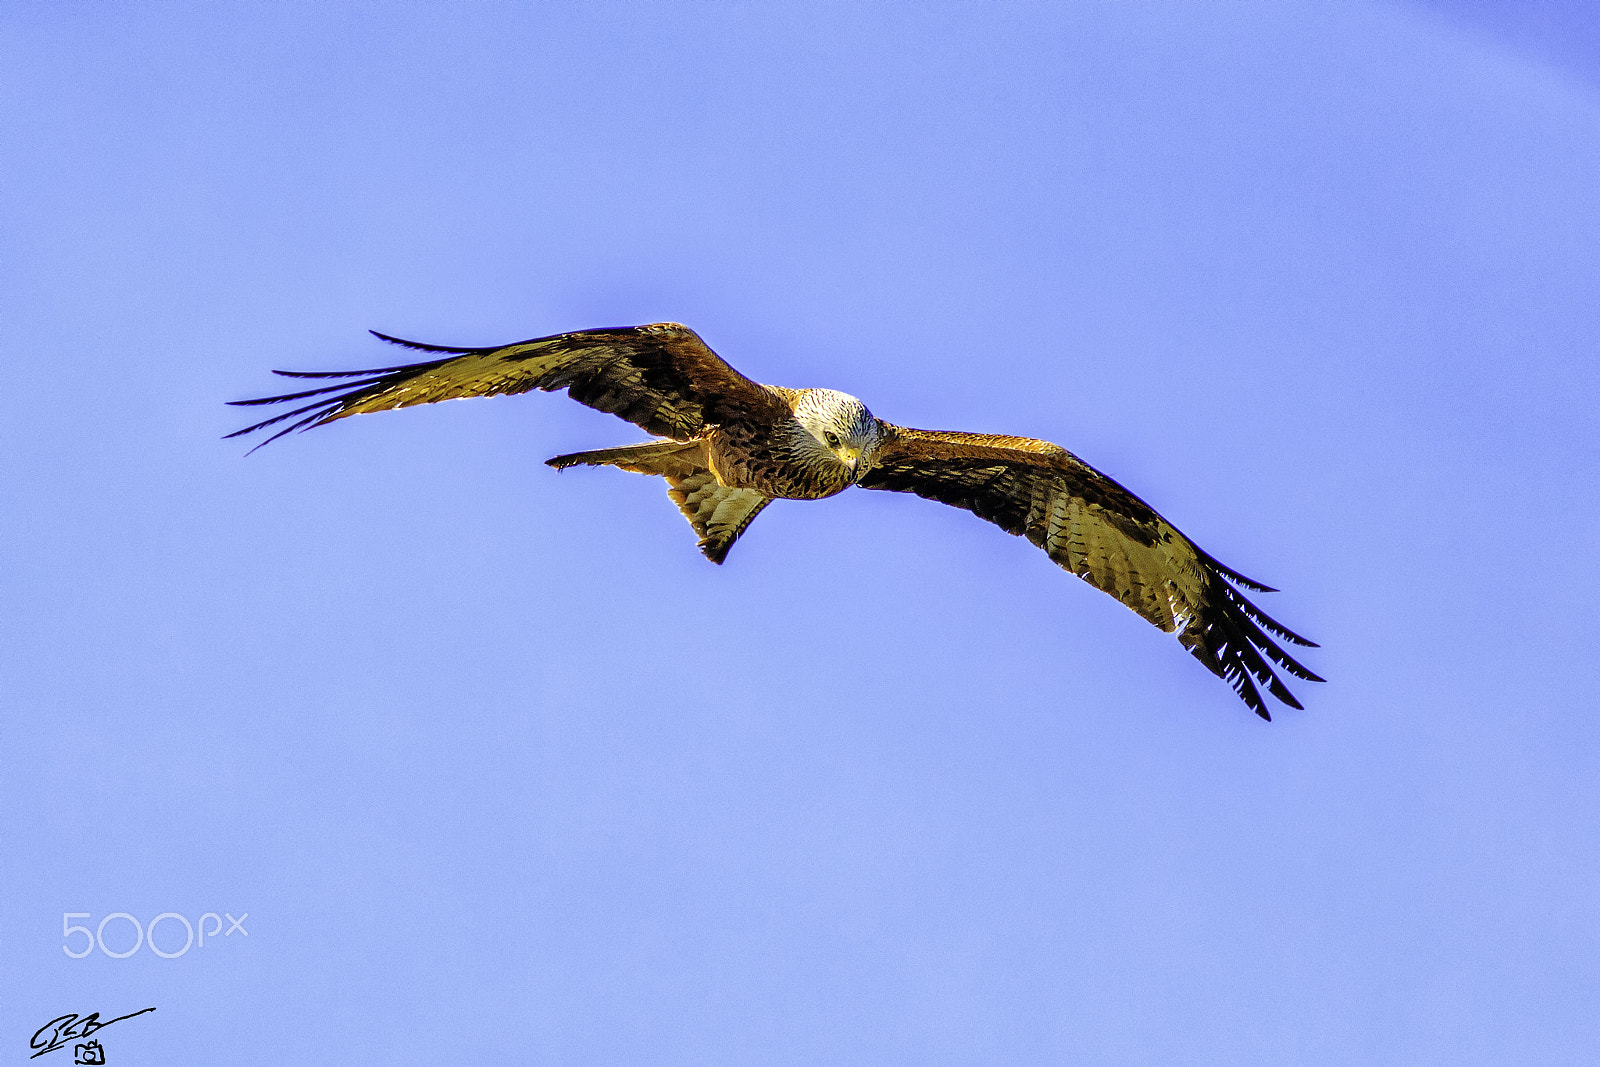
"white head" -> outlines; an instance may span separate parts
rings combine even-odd
[[[883,434],[882,425],[858,398],[836,391],[824,389],[807,389],[800,391],[794,405],[794,418],[820,446],[851,472],[851,482],[855,481],[869,469]]]

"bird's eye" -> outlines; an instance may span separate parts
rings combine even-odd
[[[825,442],[829,448],[838,448],[840,444],[840,439],[836,434],[831,431],[825,431],[824,436]]]

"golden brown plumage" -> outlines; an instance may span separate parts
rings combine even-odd
[[[321,397],[311,403],[227,436],[238,436],[304,415],[262,442],[351,415],[454,399],[564,389],[577,401],[634,423],[654,435],[685,441],[697,437],[706,424],[775,417],[783,405],[775,393],[745,378],[712,352],[692,330],[673,322],[645,326],[592,330],[550,336],[504,346],[470,348],[429,345],[373,333],[385,341],[416,350],[442,354],[444,358],[416,364],[351,372],[273,372],[283,376],[310,379],[358,379],[323,388],[235,403],[246,406]]]
[[[910,429],[888,425],[889,435],[871,467],[857,483],[863,488],[904,491],[968,510],[1045,550],[1054,562],[1120,601],[1165,632],[1181,631],[1178,639],[1212,672],[1230,682],[1253,711],[1270,718],[1251,677],[1266,685],[1276,698],[1298,709],[1301,705],[1262,657],[1263,652],[1294,677],[1322,681],[1273,642],[1268,632],[1295,644],[1313,645],[1269,618],[1228,582],[1273,592],[1215,561],[1134,494],[1055,444],[1026,438]]]
[[[758,384],[735,371],[684,325],[664,323],[554,335],[499,347],[452,348],[378,337],[441,357],[417,364],[350,372],[276,372],[290,377],[344,380],[321,388],[234,403],[248,406],[308,400],[306,405],[228,436],[239,436],[287,422],[270,439],[356,414],[459,398],[562,389],[586,405],[624,418],[666,441],[573,454],[549,460],[551,466],[608,465],[665,478],[672,498],[697,532],[702,551],[717,564],[765,505],[775,498],[817,499],[854,486],[914,494],[965,509],[1041,547],[1051,559],[1177,638],[1207,668],[1228,682],[1258,715],[1269,718],[1257,681],[1288,706],[1301,707],[1267,660],[1294,677],[1321,682],[1273,639],[1313,645],[1266,616],[1234,586],[1272,591],[1219,564],[1131,492],[1056,445],[1028,438],[911,429],[880,421],[853,397],[827,390],[795,390]]]

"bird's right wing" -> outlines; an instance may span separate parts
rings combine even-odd
[[[458,348],[423,344],[374,333],[384,341],[443,356],[422,363],[358,371],[273,373],[294,378],[346,380],[319,388],[231,403],[245,407],[309,400],[306,404],[228,435],[233,438],[287,422],[262,445],[293,431],[312,428],[351,415],[460,398],[564,389],[578,402],[625,419],[656,435],[685,441],[696,436],[706,424],[744,418],[771,419],[787,412],[777,394],[736,372],[687,327],[672,322],[560,334],[497,347]]]
[[[1039,546],[1060,566],[1117,599],[1162,630],[1177,633],[1179,641],[1211,671],[1229,683],[1251,709],[1264,718],[1271,718],[1255,683],[1260,682],[1280,701],[1297,708],[1301,706],[1267,660],[1298,679],[1322,680],[1288,654],[1273,637],[1298,645],[1314,645],[1261,612],[1235,585],[1271,591],[1215,561],[1133,493],[1055,444],[1027,438],[912,429],[885,424],[891,434],[858,484],[863,488],[907,492],[961,508]]]

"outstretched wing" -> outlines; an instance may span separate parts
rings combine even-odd
[[[1316,647],[1264,614],[1234,586],[1273,591],[1219,564],[1127,489],[1054,444],[1026,438],[930,431],[888,426],[891,435],[859,484],[864,488],[908,492],[967,510],[1015,535],[1024,535],[1064,568],[1117,599],[1166,632],[1177,632],[1179,641],[1212,672],[1227,681],[1260,717],[1271,719],[1256,681],[1289,707],[1302,707],[1266,659],[1297,679],[1323,681],[1289,655],[1274,639]]]
[[[382,340],[443,357],[409,365],[343,372],[273,372],[291,378],[344,380],[321,388],[230,403],[251,406],[310,401],[304,405],[228,435],[233,438],[287,422],[261,445],[293,431],[312,428],[351,415],[460,398],[565,389],[574,400],[631,422],[656,435],[685,441],[697,435],[705,424],[744,418],[773,418],[786,411],[775,394],[733,370],[690,329],[674,322],[560,334],[497,347],[459,348],[416,343],[372,332]]]

